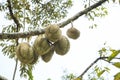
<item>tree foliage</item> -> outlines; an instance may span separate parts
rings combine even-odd
[[[37,29],[41,30],[41,33],[42,35],[42,31],[44,34],[44,30],[43,32],[42,29],[45,29],[47,25],[52,24],[57,24],[58,22],[66,17],[69,9],[72,7],[73,3],[73,1],[71,0],[10,0],[4,1],[4,0],[0,2],[0,12],[1,12],[5,14],[4,17],[6,20],[10,21],[10,23],[4,26],[3,26],[1,34],[2,33],[3,33],[2,36],[8,38],[6,37],[10,37],[8,35],[4,35],[4,33],[17,34],[18,32],[22,32],[21,33],[26,31],[30,32],[32,30],[37,30]],[[105,2],[109,2],[109,0],[99,0],[101,1],[95,0],[83,0],[84,2],[84,10],[72,17],[66,21],[63,22],[64,26],[71,22],[75,20],[82,15],[85,15],[88,20],[94,21],[96,17],[97,18],[100,17],[100,18],[105,16],[108,15],[107,8],[102,4]],[[99,58],[98,58],[92,63],[88,67],[81,75],[77,77],[72,74],[63,76],[63,80],[70,80],[74,79],[76,80],[80,80],[84,79],[84,74],[94,65],[100,60],[106,61],[107,62],[118,68],[120,68],[120,62],[115,62],[112,60],[116,59],[120,59],[116,56],[118,56],[120,52],[120,50],[117,50],[109,48],[104,47],[98,51],[100,55]],[[23,38],[7,39],[2,39],[1,37],[0,47],[1,45],[3,54],[9,56],[9,58],[16,59],[17,62],[16,56],[16,52],[15,54],[16,47],[19,43],[20,41],[27,40],[28,40],[28,43],[32,37],[29,33],[27,34],[24,33],[23,35],[27,35],[28,36]],[[110,69],[109,68],[104,66],[103,68],[100,67],[96,65],[92,68],[94,69],[92,73],[94,75],[89,74],[88,76],[90,80],[104,80],[104,77],[100,77],[106,72],[109,72]],[[22,77],[28,77],[29,80],[33,80],[34,78],[33,73],[32,75],[32,70],[34,66],[35,65],[21,64],[20,69],[21,74],[19,75]],[[114,80],[118,80],[119,76],[120,76],[119,73],[117,73]],[[119,2],[120,4],[120,0],[111,0],[114,2],[112,3]],[[96,24],[91,25],[93,26],[89,26],[92,28],[96,27],[98,25]],[[30,33],[33,34],[36,32],[34,31]],[[13,79],[14,80],[14,76]]]

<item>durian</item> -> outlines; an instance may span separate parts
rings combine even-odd
[[[58,41],[54,43],[54,46],[56,54],[63,55],[64,55],[69,51],[70,47],[70,43],[68,39],[66,38],[68,37],[62,36]]]
[[[41,57],[44,62],[49,62],[51,60],[54,53],[54,49],[53,46],[50,50],[50,51],[43,55]]]
[[[52,24],[48,26],[45,30],[45,34],[46,38],[50,41],[55,42],[61,38],[62,33],[58,25],[54,24]]]
[[[34,52],[31,46],[27,43],[23,42],[24,43],[20,43],[17,47],[16,52],[17,57],[22,63],[27,64],[31,63],[33,61],[34,57]]]
[[[50,49],[50,45],[47,39],[43,36],[39,35],[35,40],[33,46],[33,48],[35,52],[36,53],[40,56],[46,54]]]
[[[67,32],[67,36],[70,38],[74,39],[78,39],[80,35],[80,31],[77,29],[73,27],[72,27],[68,29]]]
[[[34,56],[33,54],[34,58],[33,61],[30,63],[31,65],[37,63],[39,56],[37,53],[36,54],[34,50]]]

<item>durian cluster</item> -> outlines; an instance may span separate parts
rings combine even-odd
[[[64,55],[69,51],[70,47],[70,43],[67,37],[63,35],[62,36],[62,31],[60,29],[58,25],[52,24],[53,25],[49,25],[45,30],[45,33],[43,35],[39,35],[35,40],[33,46],[30,46],[29,43],[24,43],[26,42],[21,43],[17,46],[16,53],[17,57],[21,63],[27,64],[31,64],[31,65],[36,63],[39,57],[41,57],[41,59],[45,62],[49,62],[51,59],[54,53],[54,52],[59,55]],[[67,30],[67,35],[69,38],[76,39],[78,38],[80,34],[79,30],[75,29],[77,28],[72,27],[71,28]]]

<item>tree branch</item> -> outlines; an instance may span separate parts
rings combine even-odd
[[[20,38],[24,38],[37,35],[42,34],[44,33],[44,29],[40,29],[42,30],[37,30],[26,32],[21,32],[17,33],[19,32],[11,33],[0,33],[0,39],[13,39]]]
[[[12,80],[15,80],[16,71],[17,71],[18,59],[16,59],[16,62],[14,71]]]
[[[100,60],[107,61],[105,62],[112,63],[105,59],[107,59],[110,57],[100,57],[98,58],[89,65],[82,73],[83,74],[81,74],[76,78],[82,78],[85,73],[95,64]],[[112,59],[120,59],[120,58],[116,58],[118,57],[114,58]]]
[[[16,28],[16,32],[20,31],[19,30],[20,24],[18,19],[16,19],[18,18],[14,16],[11,5],[11,1],[9,0],[7,0],[8,4],[8,7],[10,15],[13,20],[17,26]],[[12,80],[15,80],[16,70],[17,72],[18,59],[16,59],[16,63],[14,71]],[[16,38],[16,46],[18,46],[18,39],[20,38]]]
[[[74,21],[80,17],[81,16],[88,13],[90,11],[99,6],[108,0],[101,0],[96,3],[90,6],[82,11],[79,12],[75,15],[65,21],[64,20],[61,24],[60,22],[59,25],[61,27],[63,27],[68,24],[72,21]]]
[[[28,32],[18,33],[20,32],[12,33],[0,33],[0,39],[12,39],[21,38],[25,38],[31,36],[40,35],[38,34],[43,34],[44,32],[43,28],[42,30],[36,30]],[[82,11],[80,11],[80,12],[76,14],[72,17],[68,19],[67,20],[60,23],[57,24],[61,27],[61,28],[65,26],[71,22],[71,21],[75,21],[77,19],[81,16],[87,13],[93,9],[99,6],[108,0],[101,0],[96,3],[90,6]],[[16,19],[11,10],[11,6],[10,8],[11,5],[10,4],[8,5],[10,13],[12,16],[10,17],[12,17],[14,21],[17,25],[18,27],[20,25],[18,20]],[[9,4],[9,0],[7,0],[8,2]]]
[[[83,72],[80,76],[77,77],[82,78],[85,73],[96,63],[102,58],[100,57],[98,58],[89,65]]]
[[[8,7],[10,14],[11,17],[17,26],[18,27],[20,27],[20,24],[17,18],[14,16],[11,5],[11,1],[9,0],[7,0],[8,4]]]

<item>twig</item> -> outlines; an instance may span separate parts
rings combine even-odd
[[[9,0],[7,0],[8,4],[8,7],[10,14],[11,17],[17,26],[18,27],[20,27],[20,24],[17,18],[14,16],[11,5],[11,1]],[[18,4],[18,6],[19,6],[19,5]]]
[[[111,63],[113,63],[108,61],[109,60],[105,60],[109,58],[110,57],[100,57],[98,58],[89,65],[82,73],[83,74],[81,74],[76,78],[82,78],[85,73],[95,64],[100,60],[106,61],[106,62]],[[112,59],[120,59],[120,58],[116,58],[118,57],[114,58]]]
[[[15,80],[16,71],[17,71],[18,59],[16,59],[16,62],[14,71],[12,80]]]
[[[17,71],[18,59],[16,57],[15,67],[12,80],[15,80],[16,71]],[[16,46],[18,46],[18,37],[16,40]],[[18,27],[17,30],[18,32]]]
[[[7,0],[8,4],[8,7],[10,15],[13,20],[17,26],[16,31],[17,32],[18,32],[20,25],[20,24],[17,18],[14,16],[11,5],[11,1],[9,0]],[[15,78],[16,72],[17,71],[18,59],[16,59],[16,63],[14,71],[12,80],[16,79]],[[16,39],[16,47],[18,44],[18,38],[14,38]]]
[[[85,73],[96,63],[98,62],[98,60],[102,59],[100,57],[98,58],[89,65],[83,72],[80,76],[77,77],[82,78]]]
[[[0,33],[0,39],[12,39],[21,38],[25,38],[29,36],[33,36],[37,35],[42,34],[44,33],[44,29],[40,29],[42,30],[36,30],[28,32],[18,33],[20,32],[12,33]],[[76,14],[72,17],[68,19],[67,20],[60,23],[57,24],[61,27],[61,28],[65,26],[71,22],[71,21],[75,21],[77,19],[81,16],[87,13],[93,9],[99,6],[108,0],[101,0],[96,3],[90,6],[82,11],[80,11],[80,12]],[[16,26],[20,26],[19,22],[14,16],[11,9],[10,5],[7,6],[10,8],[9,10],[12,16],[11,16],[16,24],[18,25]],[[7,0],[8,2],[9,4],[10,2],[11,1]]]

